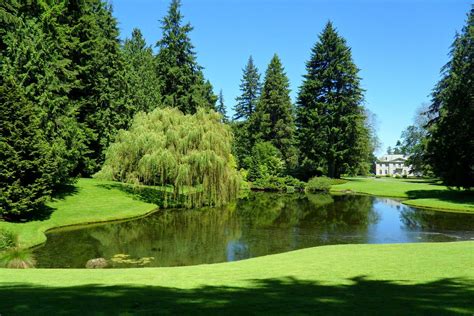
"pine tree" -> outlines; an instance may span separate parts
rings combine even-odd
[[[195,113],[199,107],[214,109],[217,99],[213,92],[210,82],[205,80],[202,71],[202,67],[198,65],[193,45],[188,35],[194,28],[188,23],[183,25],[182,21],[183,17],[180,11],[181,4],[179,0],[172,0],[167,15],[162,21],[162,38],[158,41],[156,45],[159,49],[157,57],[157,72],[160,83],[160,90],[163,106],[177,107],[184,113]]]
[[[367,134],[363,123],[365,118],[363,109],[361,105],[363,98],[363,91],[360,86],[359,71],[352,60],[351,52],[344,39],[338,35],[331,22],[328,22],[318,41],[313,48],[310,59],[306,65],[307,73],[304,77],[304,81],[300,89],[297,102],[297,118],[298,136],[302,158],[323,169],[331,177],[340,177],[341,173],[347,172],[361,161],[369,159],[363,151],[361,141]]]
[[[435,174],[440,177],[447,185],[461,187],[470,188],[474,186],[474,90],[474,5],[468,15],[467,22],[461,33],[457,35],[452,46],[451,59],[442,70],[442,78],[435,88],[432,97],[432,104],[430,108],[430,114],[433,118],[429,124],[425,158],[432,167]]]
[[[72,35],[75,41],[75,51],[70,55],[78,73],[78,83],[70,94],[70,99],[78,105],[77,119],[83,126],[88,138],[88,150],[76,172],[83,175],[91,175],[99,169],[104,159],[104,151],[113,139],[119,129],[128,127],[135,112],[133,106],[127,98],[126,67],[119,42],[117,22],[113,16],[111,7],[100,0],[86,0],[82,1],[73,1],[69,3],[67,14],[72,31]]]
[[[233,120],[241,120],[239,119],[247,120],[251,117],[256,108],[257,102],[260,95],[261,90],[260,75],[257,68],[254,64],[252,56],[249,56],[248,62],[246,66],[243,70],[243,75],[240,86],[241,95],[236,98],[237,103],[234,108],[234,115]]]
[[[227,116],[226,108],[224,103],[224,99],[222,89],[221,89],[218,96],[218,102],[216,108],[217,112],[219,112],[222,116],[222,122],[224,123],[228,123],[229,121],[228,117]]]
[[[161,96],[159,90],[159,82],[156,71],[155,59],[151,47],[147,46],[140,30],[134,28],[131,38],[125,40],[123,47],[124,56],[127,66],[127,90],[128,100],[133,106],[133,112],[144,111],[149,112],[161,105]]]
[[[294,143],[295,125],[293,115],[293,106],[289,95],[290,91],[289,86],[289,82],[279,57],[275,54],[271,60],[266,71],[262,91],[255,111],[252,115],[251,122],[251,130],[255,136],[256,141],[266,141],[270,142],[281,152],[288,167],[292,168],[296,166],[297,162],[297,155]]]

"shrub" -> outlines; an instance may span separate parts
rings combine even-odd
[[[221,116],[214,111],[208,112],[200,108],[195,115],[185,115],[175,108],[155,109],[149,114],[141,113],[137,114],[131,127],[128,131],[121,130],[118,134],[116,140],[106,152],[106,160],[102,169],[95,177],[140,185],[173,186],[172,198],[185,194],[187,207],[206,205],[216,206],[226,204],[237,197],[240,185],[240,177],[236,169],[236,164],[231,152],[232,133],[228,126],[220,122]]]
[[[306,186],[305,191],[309,193],[324,192],[330,191],[329,190],[331,186],[332,182],[333,181],[329,178],[325,177],[313,177],[313,178],[309,180]]]
[[[252,183],[252,189],[270,191],[284,191],[286,190],[286,186],[284,178],[279,177],[275,176],[267,176],[264,178],[260,178],[256,180]]]
[[[261,142],[256,144],[253,148],[251,157],[246,157],[246,163],[249,167],[248,174],[248,180],[253,181],[257,179],[262,179],[271,176],[280,176],[280,175],[284,168],[284,162],[282,158],[281,152],[269,142]]]
[[[3,251],[13,248],[17,245],[17,235],[9,231],[5,230],[0,230],[0,252]]]
[[[14,247],[5,251],[0,254],[0,266],[7,268],[21,269],[34,268],[36,261],[32,253],[29,249],[23,249],[19,247]]]

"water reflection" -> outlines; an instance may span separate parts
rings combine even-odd
[[[89,259],[98,257],[111,258],[117,255],[126,255],[132,258],[131,262],[139,262],[141,258],[154,258],[147,266],[178,266],[239,260],[259,256],[326,244],[408,242],[429,241],[448,241],[474,238],[474,216],[470,215],[417,210],[403,205],[393,200],[351,195],[333,196],[329,195],[277,194],[256,192],[224,208],[210,208],[195,210],[163,210],[145,218],[127,222],[102,225],[80,229],[51,233],[45,246],[36,250],[39,267],[69,267],[82,268]]]

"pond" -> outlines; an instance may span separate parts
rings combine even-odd
[[[391,199],[353,195],[331,195],[279,194],[255,192],[233,204],[222,208],[208,208],[189,210],[161,210],[147,217],[125,222],[104,224],[73,229],[58,230],[47,234],[47,243],[34,251],[39,267],[48,268],[84,268],[87,261],[93,258],[106,258],[112,267],[137,267],[180,266],[233,261],[310,247],[333,244],[365,243],[444,242],[474,239],[474,215],[424,210],[409,207]]]

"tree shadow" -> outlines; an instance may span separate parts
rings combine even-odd
[[[119,190],[127,194],[133,198],[144,202],[154,204],[161,208],[169,208],[182,207],[186,202],[186,195],[180,195],[178,199],[174,197],[172,191],[172,187],[169,186],[165,187],[141,186],[134,186],[129,184],[121,183],[115,183],[113,184],[98,184],[97,186],[108,190],[115,189]]]
[[[411,190],[406,192],[409,199],[437,199],[441,201],[449,202],[469,206],[474,206],[474,191],[454,190]]]
[[[43,287],[29,284],[13,283],[0,285],[0,312],[7,314],[162,314],[182,315],[187,314],[280,314],[365,315],[372,314],[395,315],[455,315],[464,314],[471,315],[474,311],[474,279],[442,279],[427,283],[407,284],[391,281],[370,280],[362,276],[349,279],[347,285],[326,285],[318,282],[301,280],[290,277],[278,279],[267,279],[253,280],[248,287],[218,286],[205,286],[193,289],[181,289],[156,286],[133,286],[125,285],[107,286],[98,284],[70,287]]]

